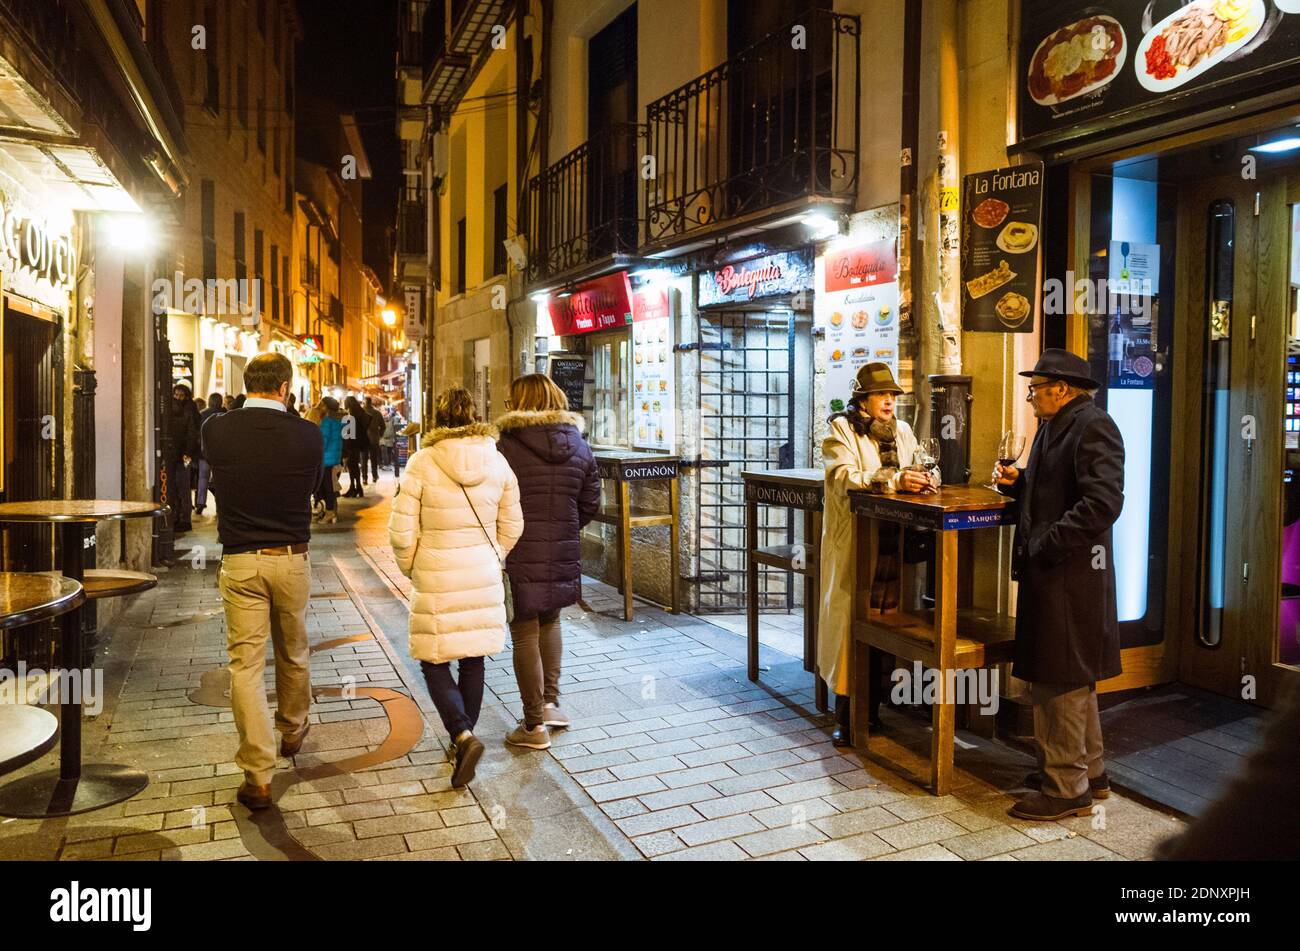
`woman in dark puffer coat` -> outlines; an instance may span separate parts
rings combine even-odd
[[[581,433],[582,417],[568,411],[568,401],[557,385],[544,375],[534,374],[515,379],[510,388],[509,412],[496,423],[501,435],[498,447],[518,478],[524,522],[523,535],[505,562],[513,594],[514,619],[511,624],[514,667],[524,710],[524,721],[505,739],[513,745],[543,750],[550,746],[548,727],[568,727],[571,721],[558,707],[562,646],[560,609],[578,602],[581,592],[580,529],[596,515],[600,502],[600,482],[592,452]]]

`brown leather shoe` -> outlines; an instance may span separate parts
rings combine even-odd
[[[281,741],[280,750],[280,756],[290,757],[296,755],[300,750],[310,728],[310,724],[307,724],[295,740],[284,734]]]
[[[270,785],[255,785],[246,780],[238,789],[236,797],[239,802],[251,810],[260,810],[269,808],[272,804],[272,793]]]

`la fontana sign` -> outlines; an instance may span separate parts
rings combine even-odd
[[[0,196],[0,266],[4,271],[5,284],[16,292],[61,309],[67,306],[67,295],[73,284],[74,271],[71,235],[55,230],[40,219],[31,216],[23,207]]]

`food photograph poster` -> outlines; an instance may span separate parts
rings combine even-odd
[[[885,362],[898,377],[899,300],[896,240],[891,238],[831,251],[817,260],[815,311],[816,323],[824,329],[827,366],[824,389],[827,411],[831,413],[842,411],[848,401],[858,369],[869,362]]]
[[[637,291],[632,299],[633,315],[633,447],[639,449],[672,451],[675,444],[675,404],[673,379],[671,297],[669,289],[661,286]]]
[[[1040,237],[1044,166],[1039,162],[967,175],[963,184],[962,290],[961,295],[962,326],[965,331],[1029,333],[1035,329],[1039,305],[1038,282]]]

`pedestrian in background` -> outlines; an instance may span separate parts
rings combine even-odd
[[[371,398],[367,397],[364,402],[364,408],[367,418],[367,445],[365,461],[363,461],[363,474],[368,463],[371,479],[377,483],[379,478],[379,471],[380,459],[382,451],[381,447],[385,426],[384,417]]]
[[[297,405],[297,400],[296,395],[291,392],[286,402],[286,411],[296,417],[300,417],[301,415],[298,410]]]
[[[192,530],[190,464],[199,452],[199,431],[192,408],[189,387],[179,383],[174,385],[167,420],[167,438],[164,445],[163,459],[167,480],[166,500],[169,506],[170,526],[174,535],[180,535]]]
[[[581,594],[581,529],[597,514],[600,501],[600,482],[594,457],[582,433],[583,417],[568,411],[568,401],[559,387],[543,374],[531,374],[512,381],[506,414],[496,423],[501,433],[500,449],[519,481],[524,522],[524,535],[507,560],[514,608],[511,630],[514,666],[525,717],[506,739],[511,744],[541,750],[551,746],[547,727],[568,727],[571,719],[558,706],[562,653],[561,608],[577,603]]]
[[[317,516],[321,522],[332,524],[337,522],[337,498],[334,473],[342,458],[342,445],[343,415],[336,400],[327,396],[318,403],[318,407],[312,411],[312,415],[317,417],[314,421],[319,425],[323,440],[322,474],[316,491],[318,507]]]
[[[211,472],[210,465],[202,453],[201,437],[199,443],[198,474],[197,484],[195,492],[195,511],[199,516],[203,516],[206,505]],[[206,403],[207,408],[200,413],[199,428],[201,433],[202,427],[210,418],[226,411],[221,394],[211,394]]]
[[[343,497],[352,498],[363,498],[365,448],[367,443],[366,433],[369,422],[368,416],[354,396],[348,396],[345,400],[346,416],[343,422],[343,457],[349,476],[349,488]]]
[[[397,422],[399,418],[396,410],[386,406],[383,411],[384,419],[384,430],[380,439],[381,453],[381,465],[393,469],[396,476],[394,445],[397,433]]]
[[[212,418],[203,429],[204,451],[216,476],[213,491],[217,498],[218,537],[223,547],[219,583],[226,617],[232,711],[241,742],[234,762],[245,774],[235,798],[251,810],[271,806],[271,779],[277,757],[264,680],[268,639],[274,643],[276,712],[274,725],[281,735],[280,755],[295,756],[308,733],[311,696],[308,639],[305,624],[310,585],[311,492],[320,480],[324,444],[319,428],[284,411],[294,368],[282,354],[264,352],[249,360],[243,375],[249,395],[243,408]]]
[[[235,397],[233,394],[226,394],[223,399],[223,406],[226,411],[229,411],[236,408]]]
[[[409,651],[420,663],[430,694],[451,739],[452,786],[458,788],[470,782],[484,746],[473,734],[480,713],[484,687],[484,657],[502,650],[507,617],[501,564],[524,530],[517,479],[496,447],[497,430],[477,421],[472,396],[463,388],[452,388],[437,397],[435,412],[436,427],[425,436],[423,448],[413,456],[392,506],[389,527],[391,543],[399,569],[414,583],[410,606]],[[451,676],[450,662],[457,661],[457,678]]]

